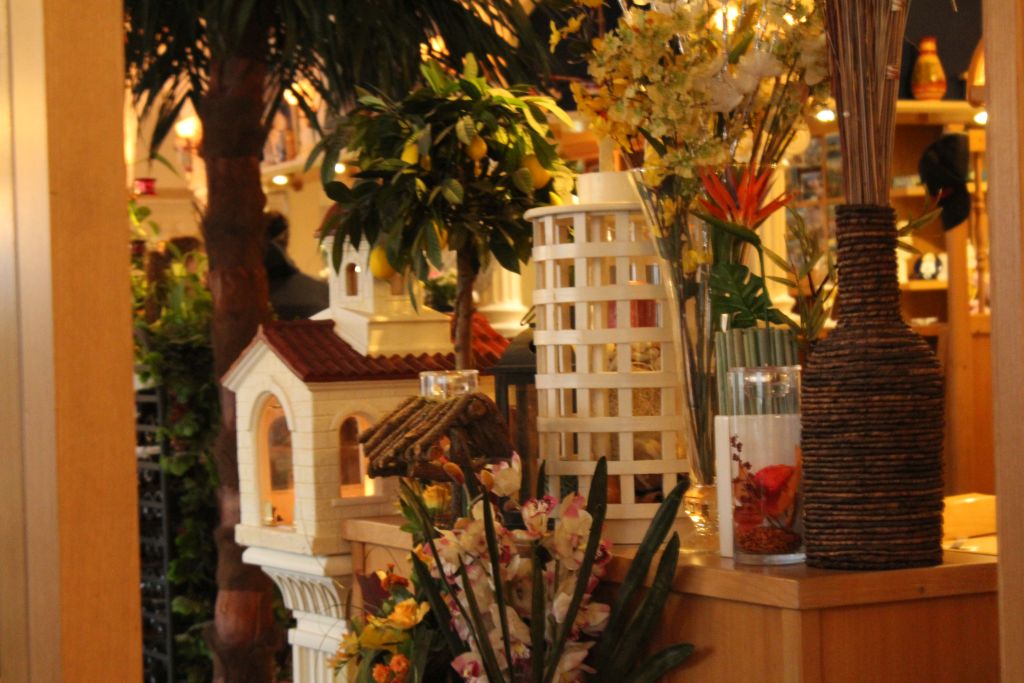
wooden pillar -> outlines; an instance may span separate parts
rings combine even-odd
[[[1003,682],[1024,681],[1024,583],[1020,578],[1024,571],[1024,459],[1021,450],[1024,439],[1024,322],[1024,233],[1022,229],[1024,142],[1024,8],[1018,0],[984,0],[983,11],[989,126],[988,156],[992,291],[993,392],[999,556],[1001,674]]]
[[[122,137],[123,75],[123,7],[119,1],[0,0],[0,204],[0,430],[5,436],[0,458],[0,651],[0,678],[6,683],[65,681],[136,681],[141,679],[138,534],[133,426],[131,336],[125,181]]]

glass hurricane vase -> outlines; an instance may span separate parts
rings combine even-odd
[[[689,211],[696,189],[692,181],[674,176],[658,177],[644,170],[632,170],[630,177],[639,198],[661,261],[662,278],[669,296],[678,373],[682,390],[683,422],[681,432],[689,464],[690,487],[684,497],[683,510],[693,524],[693,532],[683,539],[683,549],[692,552],[717,552],[719,548],[713,429],[716,392],[710,283],[711,249],[708,232],[703,222],[692,219]]]

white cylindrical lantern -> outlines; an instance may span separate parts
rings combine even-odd
[[[539,451],[554,495],[576,488],[586,496],[596,461],[602,456],[608,459],[609,499],[605,537],[616,543],[639,543],[662,498],[689,469],[678,436],[681,423],[675,353],[668,304],[658,262],[639,204],[628,201],[539,208],[525,214],[534,223],[534,241],[537,375]]]

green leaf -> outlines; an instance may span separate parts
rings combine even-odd
[[[793,270],[791,264],[785,259],[774,251],[766,247],[763,248],[764,254],[778,267],[785,272],[789,273]]]
[[[335,174],[334,168],[340,156],[341,148],[333,147],[326,147],[324,153],[320,170],[321,184],[325,186],[334,180]]]
[[[667,150],[666,144],[656,138],[643,128],[640,128],[639,131],[658,154],[660,156],[664,156]]]
[[[435,631],[421,624],[414,629],[412,643],[412,657],[410,665],[412,676],[411,683],[422,683]],[[436,618],[441,626],[438,630],[453,636],[451,628],[445,628],[444,625],[449,623],[448,619],[442,621],[440,615],[435,613]],[[457,653],[451,653],[453,659]]]
[[[336,233],[332,247],[332,264],[335,272],[340,274],[344,251],[344,244],[345,240],[343,236]]]
[[[533,192],[533,180],[531,172],[528,168],[523,167],[516,170],[511,176],[514,185],[523,193],[528,195]]]
[[[728,58],[730,64],[737,64],[739,60],[746,52],[755,37],[753,31],[748,31],[743,36],[730,51]]]
[[[467,53],[463,60],[463,76],[467,79],[473,79],[477,78],[479,74],[479,70],[476,58],[472,53]]]
[[[432,127],[429,123],[418,131],[415,137],[415,141],[417,145],[417,149],[421,158],[429,155],[432,144]]]
[[[379,97],[368,93],[358,98],[357,102],[364,106],[379,109],[386,109],[386,103]]]
[[[449,82],[448,78],[436,61],[427,61],[421,65],[420,69],[423,76],[433,91],[439,94],[443,93],[446,87]]]
[[[476,125],[472,117],[467,115],[459,118],[455,126],[456,137],[465,145],[469,145],[477,134]]]
[[[797,289],[798,285],[794,280],[782,277],[774,276],[767,276],[767,279],[784,285],[790,288]]]
[[[574,120],[563,110],[559,107],[553,98],[544,96],[527,96],[522,98],[525,102],[533,104],[546,110],[554,115],[561,122],[571,129],[575,126]]]
[[[442,185],[442,194],[447,201],[453,205],[458,205],[462,203],[464,198],[464,190],[462,185],[457,179],[451,178],[447,178]]]
[[[677,667],[693,653],[694,645],[686,643],[680,643],[665,648],[649,658],[634,674],[627,679],[627,683],[656,683],[661,680],[663,676]]]
[[[512,662],[509,627],[507,614],[505,609],[504,588],[501,576],[501,567],[499,555],[499,545],[495,530],[491,501],[485,492],[482,501],[485,534],[487,541],[488,554],[491,565],[491,574],[494,586],[494,593],[499,612],[499,620],[506,662]],[[464,585],[469,586],[468,582]]]
[[[352,202],[354,198],[352,190],[342,182],[338,181],[333,181],[326,184],[324,187],[325,192],[328,197],[339,204],[348,204]]]
[[[712,295],[712,318],[718,320],[722,314],[729,314],[733,328],[755,327],[760,319],[772,322],[783,323],[781,313],[772,307],[765,286],[763,278],[752,274],[748,268],[740,264],[719,263],[712,266],[710,274],[710,284]]]
[[[439,270],[443,268],[443,260],[442,251],[439,236],[431,219],[421,224],[421,231],[425,236],[424,240],[427,248],[427,257],[429,261],[435,268]]]
[[[432,577],[428,568],[414,553],[410,554],[417,587],[423,590],[426,595],[431,610],[440,626],[441,633],[453,657],[465,651],[464,645],[451,628],[445,626],[451,622],[451,614],[437,586],[437,581]],[[434,554],[435,558],[440,557]]]
[[[526,105],[522,109],[528,123],[531,128],[541,135],[547,135],[549,130],[542,110],[536,106]]]
[[[575,587],[562,626],[557,629],[557,635],[548,654],[543,683],[547,683],[553,679],[570,631],[574,625],[583,596],[586,591],[595,557],[600,543],[600,536],[607,509],[607,460],[602,456],[597,463],[591,483],[587,505],[587,511],[592,515],[592,523],[582,562],[575,576]]]
[[[936,208],[918,217],[911,220],[908,223],[898,230],[898,236],[902,237],[908,235],[921,228],[929,224],[941,214],[942,208]]]
[[[679,548],[680,544],[678,534],[673,533],[661,556],[654,580],[644,597],[615,652],[605,676],[610,681],[621,680],[632,666],[637,662],[644,648],[648,646],[652,632],[659,619],[674,577],[679,557]]]
[[[477,648],[482,660],[489,679],[496,681],[504,681],[503,677],[488,636],[489,632],[483,620],[477,604],[473,589],[469,588],[463,592],[468,607],[467,620],[471,625],[470,632],[477,644]],[[469,587],[471,583],[464,566],[460,562],[459,572],[463,585]]]
[[[759,250],[762,250],[762,243],[760,238],[757,233],[743,226],[719,219],[706,213],[695,210],[692,212],[694,216],[708,223],[714,229],[722,231],[753,246]]]
[[[472,80],[465,78],[459,78],[459,84],[464,92],[474,101],[479,100],[483,95],[483,90]]]
[[[664,498],[644,536],[619,589],[610,610],[608,625],[593,650],[597,655],[594,664],[599,671],[604,669],[610,660],[630,620],[627,611],[647,574],[654,557],[675,522],[679,507],[688,485],[687,480],[680,480],[669,494]]]
[[[502,267],[511,272],[516,273],[520,273],[519,260],[513,247],[499,234],[493,234],[489,244],[491,251]]]
[[[897,241],[897,249],[916,255],[920,255],[921,251],[916,247],[912,244],[908,242],[900,240],[901,241]]]

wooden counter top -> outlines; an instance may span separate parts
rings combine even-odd
[[[803,564],[775,567],[764,567],[735,564],[732,560],[715,556],[681,554],[673,586],[675,592],[780,608],[802,610],[996,592],[997,561],[994,557],[947,550],[942,566],[875,572],[836,571],[810,568]],[[411,536],[400,530],[401,517],[345,520],[345,537],[354,542],[399,549],[410,549]],[[618,550],[609,568],[607,579],[614,582],[622,581],[634,549]]]
[[[935,567],[871,572],[840,571],[810,568],[803,564],[774,567],[764,567],[736,564],[732,560],[715,556],[682,555],[673,583],[676,592],[790,609],[815,609],[845,605],[855,605],[991,592],[996,592],[996,558],[955,551],[946,551],[943,565]],[[618,582],[624,577],[632,551],[616,555],[610,567],[608,579]]]

